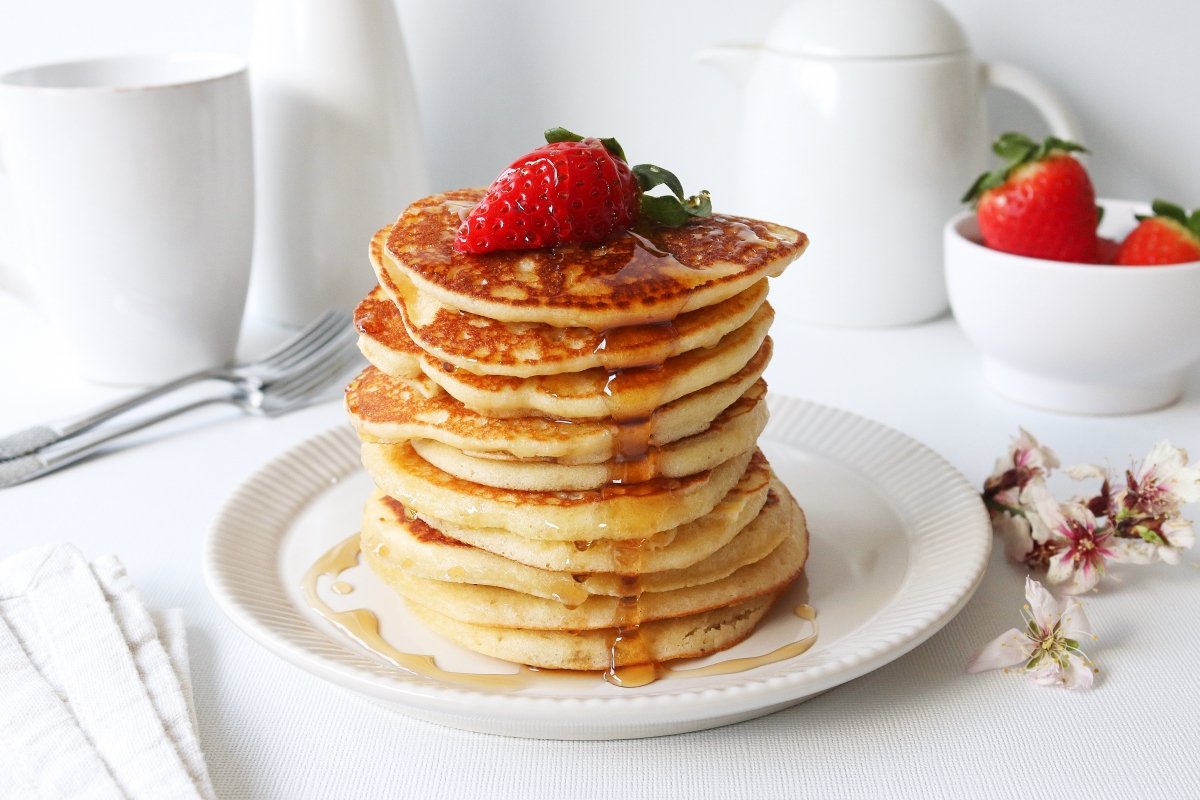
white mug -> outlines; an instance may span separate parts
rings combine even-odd
[[[0,165],[15,196],[25,254],[19,264],[40,314],[74,347],[80,372],[89,379],[124,385],[157,382],[233,359],[250,271],[253,231],[253,167],[249,91],[245,64],[235,56],[220,54],[176,54],[90,60],[34,67],[0,75]]]

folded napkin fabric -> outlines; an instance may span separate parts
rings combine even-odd
[[[73,545],[34,548],[0,561],[0,798],[215,798],[197,737],[182,618],[177,611],[151,616],[118,559],[108,556],[89,563]]]

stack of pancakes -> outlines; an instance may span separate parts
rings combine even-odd
[[[798,231],[748,219],[716,216],[676,228],[634,228],[598,246],[566,245],[551,249],[465,255],[453,251],[454,233],[483,190],[462,190],[419,200],[373,239],[370,253],[379,284],[355,312],[362,350],[372,364],[346,389],[348,412],[363,442],[362,459],[378,488],[365,507],[361,545],[365,560],[432,629],[473,650],[539,668],[609,670],[713,653],[747,637],[781,591],[801,573],[808,552],[804,516],[755,446],[767,418],[763,373],[771,354],[766,283],[802,252],[808,240]]]

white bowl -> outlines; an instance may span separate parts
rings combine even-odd
[[[1020,402],[1051,410],[1090,414],[1117,414],[1144,411],[1172,404],[1182,395],[1186,369],[1200,357],[1200,261],[1168,266],[1136,267],[1076,264],[1016,256],[983,247],[973,212],[964,212],[952,218],[944,228],[946,278],[951,308],[958,324],[983,355],[985,376],[997,392]],[[1100,235],[1120,239],[1136,224],[1134,213],[1147,213],[1146,205],[1117,200],[1101,200],[1105,213]]]

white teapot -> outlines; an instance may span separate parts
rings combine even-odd
[[[818,324],[871,327],[913,323],[940,315],[948,306],[943,276],[941,233],[943,223],[961,208],[960,197],[989,162],[988,131],[983,94],[992,85],[1023,95],[1043,115],[1055,136],[1081,141],[1073,113],[1039,79],[1010,64],[977,62],[959,23],[934,0],[799,0],[779,20],[763,45],[711,47],[697,55],[700,61],[720,65],[745,82],[738,212],[803,229],[813,240],[808,252],[776,289],[780,312]]]

